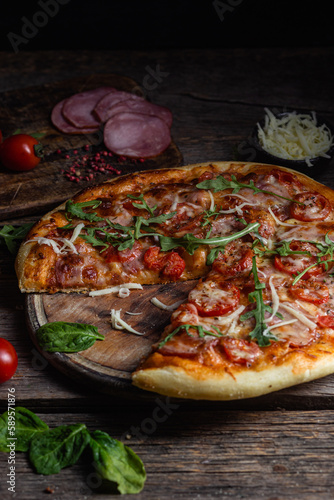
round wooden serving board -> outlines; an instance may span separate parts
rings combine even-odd
[[[169,323],[171,312],[160,309],[151,303],[151,298],[156,297],[162,302],[168,305],[186,298],[190,290],[196,285],[192,282],[174,283],[159,285],[145,285],[142,290],[132,290],[128,298],[119,298],[116,293],[94,297],[81,294],[66,293],[48,294],[27,294],[26,305],[27,323],[31,337],[37,349],[47,361],[67,376],[84,384],[89,384],[97,390],[109,394],[116,394],[134,397],[152,398],[153,394],[136,388],[131,383],[131,374],[137,367],[142,359],[150,353],[152,344],[158,341],[165,326]],[[49,353],[41,349],[36,338],[36,332],[43,324],[55,321],[92,324],[97,327],[99,332],[105,336],[104,341],[96,341],[94,345],[87,350],[72,354],[64,353]],[[139,336],[124,330],[116,330],[111,327],[111,309],[121,309],[121,317],[136,330],[144,334]]]

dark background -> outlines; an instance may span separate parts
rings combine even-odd
[[[13,52],[13,47],[8,36],[8,32],[24,38],[26,42],[20,41],[19,50],[116,49],[220,48],[251,47],[302,47],[329,46],[333,45],[333,17],[328,10],[329,2],[321,1],[315,2],[287,0],[219,0],[199,1],[151,0],[145,1],[123,0],[110,1],[96,0],[33,0],[23,4],[15,0],[1,7],[0,25],[1,31],[1,50]],[[27,20],[34,25],[28,28],[29,38],[23,32]]]

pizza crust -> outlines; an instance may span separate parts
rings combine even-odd
[[[132,376],[132,383],[139,388],[172,397],[199,400],[232,400],[256,397],[326,376],[334,372],[334,354],[323,353],[315,359],[311,359],[300,350],[290,357],[289,361],[277,366],[268,365],[265,369],[258,371],[246,367],[232,373],[223,370],[218,372],[199,365],[197,369],[201,376],[196,376],[193,370],[188,370],[179,366],[168,365],[160,367],[138,369]]]

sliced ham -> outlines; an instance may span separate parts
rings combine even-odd
[[[123,91],[115,91],[117,92],[110,93],[101,98],[96,104],[94,111],[96,118],[103,123],[107,121],[109,109],[121,102],[128,100],[138,101],[142,101],[147,102],[143,97]]]
[[[82,128],[99,127],[100,122],[93,113],[95,107],[99,100],[107,94],[111,94],[118,91],[112,87],[105,86],[75,94],[65,100],[62,111],[64,118],[77,128]]]
[[[95,132],[98,128],[98,126],[92,127],[80,128],[76,127],[69,122],[64,116],[62,111],[64,106],[65,100],[62,100],[55,105],[52,111],[51,116],[51,120],[53,124],[60,132],[68,134],[80,134],[91,133]]]
[[[134,99],[130,98],[113,105],[105,111],[106,120],[121,112],[128,112],[145,114],[153,116],[157,116],[165,121],[169,128],[172,126],[172,113],[168,108],[158,105],[152,103],[143,99]]]
[[[169,145],[171,141],[170,129],[164,120],[156,116],[152,116],[145,114],[123,112],[115,115],[106,122],[104,129],[104,142],[106,147],[114,153],[134,158],[144,158],[153,157],[163,152]]]

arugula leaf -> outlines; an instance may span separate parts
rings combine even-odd
[[[193,336],[189,331],[190,327],[192,329],[197,329],[199,337],[202,338],[206,335],[217,337],[220,337],[224,335],[219,331],[218,327],[211,325],[214,330],[217,331],[217,335],[209,330],[206,329],[201,325],[184,324],[179,326],[175,329],[162,340],[158,345],[158,350],[162,347],[172,338],[180,331],[184,329],[189,336],[193,337]]]
[[[230,242],[242,237],[256,230],[260,227],[260,223],[255,222],[247,225],[245,228],[238,232],[228,236],[224,236],[213,238],[206,238],[202,239],[197,237],[190,233],[188,233],[181,237],[167,237],[163,235],[157,234],[160,240],[161,249],[164,251],[168,251],[174,248],[183,247],[191,256],[194,252],[194,251],[202,245],[213,245],[219,246],[219,252]],[[217,252],[214,248],[208,256],[208,263],[212,263],[215,257],[214,257]]]
[[[152,217],[153,215],[154,217],[154,212],[157,207],[157,205],[156,205],[152,208],[149,207],[146,202],[143,194],[138,195],[140,196],[128,195],[127,196],[128,198],[136,200],[140,200],[142,202],[141,204],[137,203],[132,203],[133,206],[140,209],[144,209],[148,211]]]
[[[46,475],[55,474],[65,467],[75,464],[78,460],[86,446],[90,440],[89,432],[84,424],[79,423],[72,425],[63,425],[34,436],[30,442],[29,457],[30,461],[38,473]]]
[[[149,227],[152,224],[160,224],[173,217],[176,212],[172,212],[167,214],[163,214],[159,216],[153,217],[146,219],[140,216],[135,216],[135,224],[130,226],[126,226],[106,220],[108,226],[117,231],[113,233],[108,232],[106,228],[101,227],[95,228],[86,228],[87,234],[79,235],[94,246],[100,246],[104,247],[101,251],[105,250],[110,244],[115,247],[120,251],[132,248],[136,240],[147,236],[158,235],[153,229]],[[95,231],[98,231],[104,235],[104,240],[95,236]],[[141,230],[142,226],[145,226],[148,232],[142,233]]]
[[[44,324],[36,331],[36,337],[39,344],[45,351],[52,352],[64,352],[71,353],[86,350],[94,344],[96,340],[104,340],[105,337],[99,333],[97,327],[87,324],[63,322],[58,321]]]
[[[29,410],[18,406],[13,410],[9,410],[3,413],[0,418],[0,451],[5,452],[10,452],[8,446],[10,439],[8,432],[8,424],[13,417],[12,412],[15,413],[15,451],[28,451],[31,439],[36,435],[44,432],[49,429],[48,425],[42,421],[39,417]]]
[[[204,226],[208,225],[212,226],[211,218],[214,218],[215,221],[220,214],[220,211],[221,207],[218,211],[216,204],[213,209],[214,210],[209,209],[205,211],[204,210],[203,221],[201,224],[201,227],[206,227]]]
[[[139,216],[135,218],[135,223],[133,235],[135,239],[137,239],[146,235],[141,235],[140,230],[141,232],[141,227],[144,226],[148,227],[152,224],[161,224],[165,222],[167,220],[172,218],[176,213],[177,212],[171,212],[167,214],[162,214],[158,216],[154,217],[154,216],[148,219],[142,218],[144,217]]]
[[[87,234],[80,234],[80,237],[89,243],[94,247],[98,246],[98,247],[102,246],[101,252],[109,248],[109,245],[105,241],[100,238],[95,237],[95,232],[99,229],[97,228],[90,228],[86,227]]]
[[[255,255],[252,259],[252,271],[254,278],[255,290],[248,295],[249,302],[256,303],[256,308],[240,316],[240,321],[245,321],[253,317],[255,318],[256,322],[255,328],[249,334],[252,339],[257,339],[258,345],[262,347],[270,345],[270,340],[278,340],[275,336],[271,334],[265,322],[265,312],[273,313],[272,308],[269,306],[264,304],[262,291],[265,287],[265,284],[260,282],[258,276],[256,262],[256,258]]]
[[[22,241],[27,234],[34,224],[35,223],[27,223],[15,228],[13,225],[7,225],[3,226],[0,230],[0,244],[2,240],[12,254],[15,254],[17,250],[17,242]]]
[[[119,493],[124,494],[139,493],[143,488],[146,478],[146,474],[144,466],[141,460],[133,451],[118,440],[114,439],[104,432],[97,430],[90,433],[89,445],[93,453],[94,465],[97,472],[101,475],[103,479],[116,483]]]
[[[289,198],[284,197],[273,192],[257,188],[252,180],[250,180],[249,184],[238,182],[235,175],[231,175],[231,180],[226,179],[222,176],[218,176],[213,179],[208,179],[196,185],[197,188],[202,189],[213,189],[214,192],[216,192],[228,189],[233,189],[232,194],[236,194],[243,188],[248,188],[253,190],[254,194],[261,193],[267,194],[278,197],[282,199],[303,205],[303,203],[294,200]]]
[[[106,219],[97,216],[96,212],[85,212],[82,208],[90,207],[93,209],[97,208],[102,202],[97,200],[94,200],[85,202],[75,203],[74,204],[72,200],[68,200],[65,207],[65,210],[68,220],[72,220],[69,214],[83,220],[87,220],[91,222],[98,221],[103,221]]]

